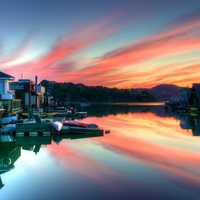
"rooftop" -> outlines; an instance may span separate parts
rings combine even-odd
[[[0,71],[0,79],[13,80],[15,78],[12,76],[7,74]]]

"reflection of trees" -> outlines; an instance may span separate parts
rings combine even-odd
[[[156,114],[159,116],[166,116],[166,112],[163,106],[136,106],[124,104],[125,105],[109,104],[98,104],[96,105],[92,105],[82,110],[88,112],[88,116],[94,116],[101,117],[110,115],[125,114],[136,112],[151,112]]]
[[[157,116],[164,117],[174,117],[179,120],[180,120],[180,124],[181,128],[186,129],[192,130],[194,136],[196,136],[200,135],[200,116],[193,116],[186,114],[174,112],[171,111],[166,109],[162,106],[142,106],[122,105],[116,105],[112,104],[108,105],[99,104],[97,105],[92,105],[85,110],[86,111],[87,111],[89,116],[96,116],[101,117],[110,115],[125,114],[139,112],[145,113],[146,112],[150,112],[156,114]]]

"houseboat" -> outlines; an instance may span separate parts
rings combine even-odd
[[[19,112],[21,108],[21,101],[15,98],[14,94],[12,90],[10,90],[10,84],[14,79],[14,77],[10,75],[0,71],[0,117],[2,117],[2,116],[5,111],[10,112]]]

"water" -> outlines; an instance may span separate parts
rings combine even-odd
[[[181,114],[176,114],[167,112],[160,107],[139,107],[123,106],[105,107],[98,107],[89,109],[89,117],[82,121],[98,124],[106,129],[110,129],[111,133],[103,136],[93,137],[85,136],[85,138],[76,137],[72,139],[66,138],[35,138],[35,140],[31,140],[18,139],[17,144],[5,143],[0,143],[1,178],[0,183],[1,188],[0,193],[0,199],[4,200],[16,200],[73,199],[154,199],[168,200],[170,199],[193,200],[200,200],[200,137],[198,137],[200,130],[200,119],[196,116],[189,116]],[[10,167],[9,171],[3,170],[3,164],[3,159],[5,167]]]

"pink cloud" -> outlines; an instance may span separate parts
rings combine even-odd
[[[76,30],[76,32],[72,32],[70,36],[68,35],[58,39],[50,50],[43,56],[37,59],[21,65],[15,66],[7,67],[6,71],[18,77],[19,77],[21,72],[23,72],[25,76],[29,77],[35,75],[33,74],[37,74],[43,78],[48,78],[57,77],[54,75],[63,76],[58,72],[63,71],[60,63],[69,63],[69,61],[65,61],[75,55],[81,51],[103,40],[108,37],[112,34],[118,29],[111,25],[112,16],[103,20],[99,21],[94,24],[88,26],[81,29]],[[63,65],[63,69],[67,67],[67,65]],[[8,60],[10,61],[12,56],[10,56]],[[19,54],[16,54],[15,57],[19,56]],[[57,69],[57,65],[59,66]]]
[[[65,82],[79,82],[90,85],[100,85],[112,87],[151,87],[157,84],[164,83],[173,83],[181,85],[192,84],[192,82],[199,80],[196,74],[192,72],[193,66],[190,71],[190,75],[194,77],[194,79],[186,77],[186,74],[181,73],[181,69],[177,71],[180,72],[179,78],[182,78],[182,80],[177,79],[176,74],[176,63],[173,64],[174,70],[171,66],[167,71],[164,65],[154,69],[146,69],[146,62],[168,57],[182,54],[200,50],[200,34],[198,30],[200,30],[200,21],[198,16],[196,17],[191,17],[186,20],[181,20],[174,24],[167,26],[165,31],[153,35],[136,42],[132,42],[128,45],[107,53],[101,57],[91,60],[83,69],[77,69],[76,66],[82,64],[81,60],[76,59],[73,57],[87,48],[100,42],[112,34],[120,30],[112,25],[113,18],[104,19],[96,23],[78,30],[69,36],[65,36],[59,39],[47,53],[47,54],[33,61],[17,66],[10,67],[6,71],[17,77],[23,72],[24,76],[31,77],[36,74],[42,79],[47,79]],[[147,77],[146,81],[137,79],[139,77]],[[139,73],[137,70],[138,64],[140,64],[140,68]],[[121,69],[128,68],[125,72]],[[180,67],[184,69],[184,65]],[[165,74],[162,73],[163,70]]]

